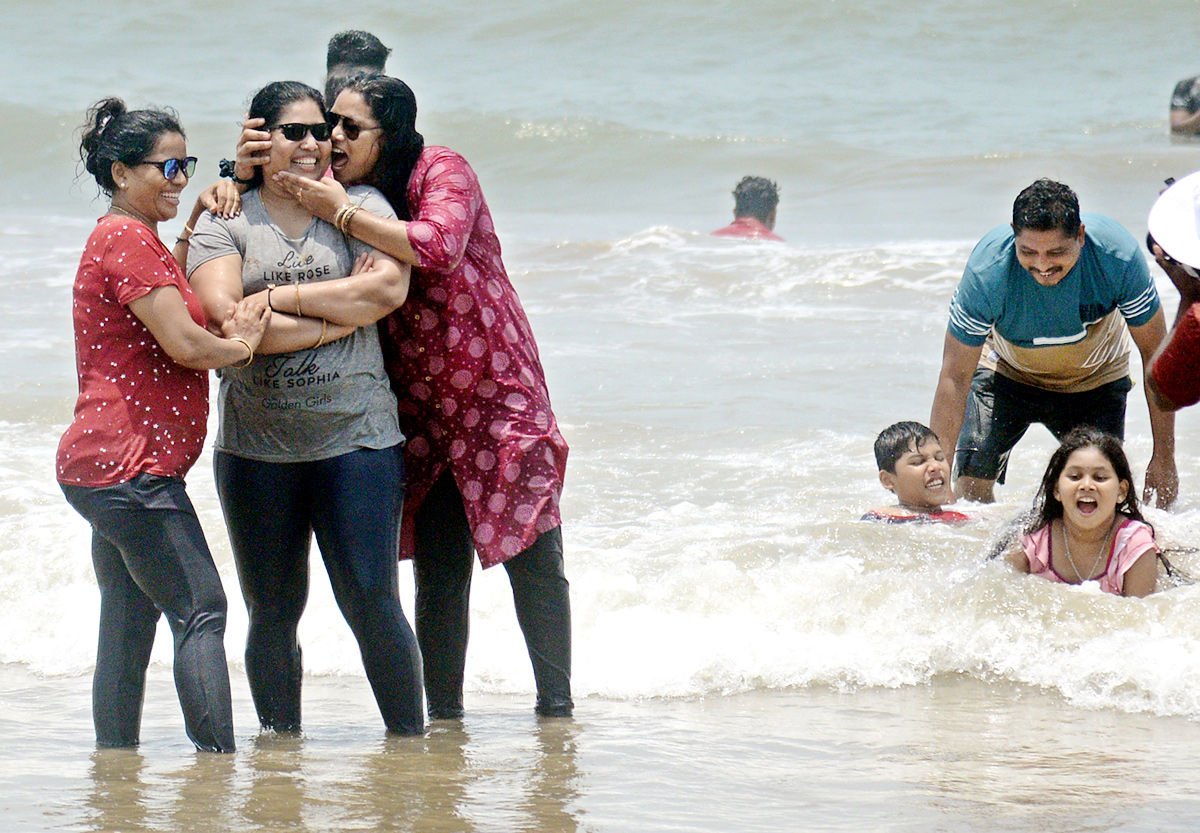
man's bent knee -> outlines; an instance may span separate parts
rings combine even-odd
[[[957,498],[982,503],[991,503],[995,502],[994,491],[994,480],[965,476],[960,476],[954,483]]]

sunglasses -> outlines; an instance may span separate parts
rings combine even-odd
[[[331,140],[332,126],[326,122],[314,123],[316,124],[294,123],[277,124],[268,130],[279,130],[288,141],[296,142],[301,141],[310,133],[316,142],[323,142]]]
[[[329,115],[331,128],[335,127],[340,123],[344,134],[347,140],[354,141],[358,139],[362,132],[377,130],[381,130],[382,126],[368,127],[363,127],[356,122],[339,114],[331,112]]]
[[[174,180],[181,171],[188,179],[194,174],[198,160],[194,156],[184,158],[175,158],[159,161],[141,161],[138,165],[152,165],[158,167],[167,181]]]

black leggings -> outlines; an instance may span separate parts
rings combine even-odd
[[[332,458],[306,463],[266,463],[219,452],[214,454],[216,480],[249,616],[245,666],[261,727],[278,731],[300,730],[302,661],[296,630],[308,596],[310,541],[314,533],[339,607],[356,637],[367,676],[388,730],[411,735],[424,731],[421,683],[421,659],[413,632],[403,612],[398,593],[398,522],[404,494],[404,471],[398,446],[382,450],[362,449]]]
[[[436,482],[417,514],[414,566],[416,589],[416,627],[423,657],[426,695],[431,719],[462,716],[466,650],[469,631],[469,598],[475,550],[461,495],[449,470]],[[571,652],[571,629],[569,588],[564,569],[561,529],[556,528],[540,535],[531,546],[503,564],[510,579],[518,621],[527,644],[536,682],[538,712],[547,715],[569,715],[573,707],[570,684]]]
[[[93,715],[98,745],[118,747],[138,745],[146,674],[160,612],[166,616],[174,638],[174,677],[189,739],[202,751],[229,752],[235,751],[229,678],[223,642],[227,605],[221,582],[196,514],[180,479],[142,474],[125,483],[109,487],[61,486],[69,503],[93,526],[92,557],[101,596],[99,640],[93,687]]]

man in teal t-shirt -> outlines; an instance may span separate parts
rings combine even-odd
[[[942,366],[929,424],[946,448],[955,448],[956,494],[967,499],[991,502],[994,482],[1003,482],[1009,452],[1032,422],[1041,422],[1058,438],[1079,425],[1092,425],[1123,439],[1127,392],[1133,387],[1129,375],[1129,332],[1146,366],[1166,335],[1165,322],[1149,270],[1136,240],[1116,222],[1099,215],[1080,216],[1076,194],[1066,186],[1043,178],[1022,191],[1014,203],[1012,225],[995,228],[975,246],[951,303]],[[1174,459],[1174,419],[1147,396],[1154,446],[1146,477],[1146,494],[1155,493],[1159,507],[1172,503],[1179,484]]]

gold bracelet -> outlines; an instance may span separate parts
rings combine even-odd
[[[295,291],[296,313],[296,317],[303,317],[303,315],[300,297],[300,291],[299,280],[294,285]]]
[[[320,337],[316,343],[311,349],[319,349],[325,342],[328,324],[327,319],[322,319],[322,328]]]
[[[350,221],[354,214],[361,210],[361,206],[348,202],[339,209],[334,218],[334,224],[337,229],[344,234],[348,234],[349,225]]]
[[[361,207],[357,205],[351,205],[351,206],[341,219],[340,230],[345,235],[351,234],[350,233],[349,229],[351,220],[356,213],[361,210]]]
[[[187,233],[189,237],[194,233],[194,228],[185,223],[184,229]]]
[[[249,366],[253,361],[255,354],[254,350],[251,346],[248,341],[240,337],[233,337],[228,340],[242,343],[249,350],[249,357],[241,364],[233,363],[229,366],[240,369]]]
[[[344,233],[343,226],[344,215],[354,207],[352,203],[348,202],[340,206],[333,219],[333,226]]]

